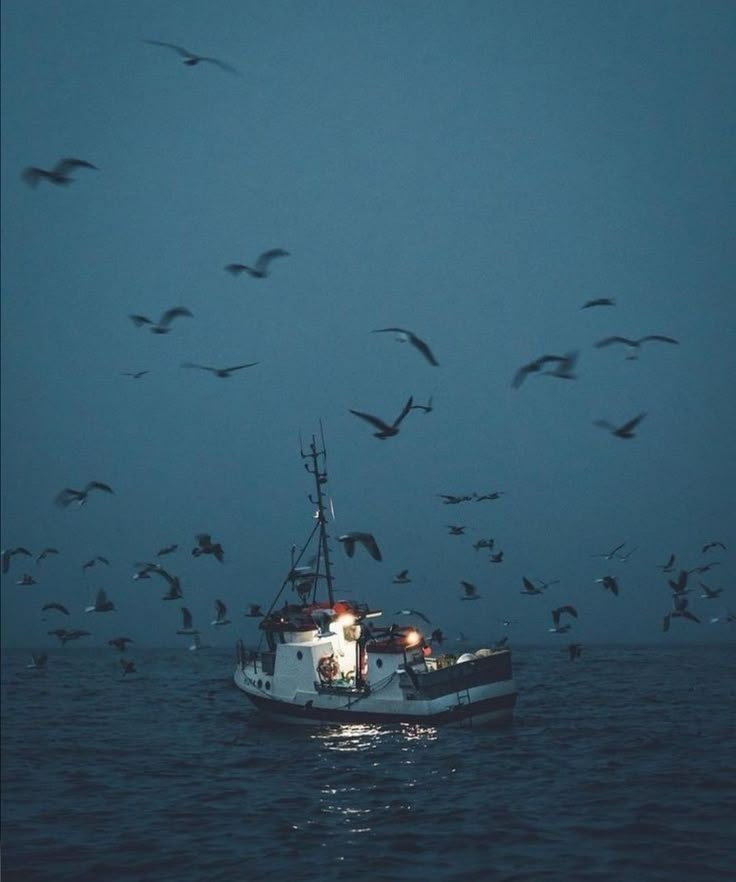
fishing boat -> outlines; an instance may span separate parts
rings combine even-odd
[[[383,612],[364,602],[337,598],[330,551],[326,502],[326,451],[323,435],[319,448],[314,435],[307,451],[300,451],[306,469],[313,477],[316,491],[308,497],[313,510],[314,527],[298,555],[292,547],[291,564],[271,605],[259,622],[261,641],[257,649],[237,641],[234,683],[260,711],[279,722],[318,725],[338,723],[498,724],[510,722],[517,696],[509,647],[485,648],[456,655],[434,652],[438,639],[426,638],[417,627],[392,624],[386,627],[378,625]]]

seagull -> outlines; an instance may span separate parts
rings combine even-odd
[[[69,641],[78,639],[84,636],[91,636],[89,631],[78,629],[65,630],[67,629],[55,629],[47,632],[51,636],[57,636],[61,644],[64,645]]]
[[[68,609],[63,605],[57,602],[50,602],[42,606],[42,611],[47,611],[53,609],[58,611],[65,615],[69,615]]]
[[[687,609],[688,600],[685,596],[673,596],[674,607],[673,611],[667,614],[663,617],[662,628],[665,632],[669,630],[671,618],[679,617],[686,618],[700,624],[699,619]]]
[[[54,554],[54,555],[59,554],[58,549],[50,547],[46,548],[37,555],[35,559],[37,565],[48,556]]]
[[[180,365],[185,368],[194,368],[210,372],[220,378],[229,378],[233,372],[259,364],[259,362],[248,363],[224,368],[217,368],[189,362],[184,362]]]
[[[714,561],[704,565],[700,565],[687,572],[695,572],[699,574],[706,572],[713,568],[713,567],[721,565],[721,561]]]
[[[596,553],[589,556],[594,557],[600,557],[609,560],[613,559],[617,552],[625,546],[627,542],[623,542],[610,551],[602,553]]]
[[[678,345],[679,341],[671,337],[660,335],[648,335],[638,339],[631,339],[619,336],[613,336],[607,337],[599,341],[594,344],[596,348],[601,348],[606,347],[615,343],[620,343],[627,347],[632,353],[627,358],[634,361],[638,356],[638,350],[644,342],[651,341],[655,341],[664,342]]]
[[[433,398],[434,397],[430,396],[426,405],[418,404],[413,404],[411,409],[421,410],[426,413],[432,412],[433,408]]]
[[[272,260],[276,258],[290,256],[289,252],[281,248],[275,248],[266,251],[259,255],[254,266],[250,266],[239,263],[231,263],[224,268],[233,275],[238,275],[244,271],[254,278],[265,278],[270,274],[269,267]]]
[[[198,55],[180,46],[166,42],[155,40],[144,39],[143,42],[152,45],[160,46],[172,49],[183,57],[183,63],[188,66],[192,67],[202,62],[208,62],[213,64],[225,71],[240,76],[239,72],[233,67],[218,59],[211,57]]]
[[[159,549],[155,556],[162,556],[167,555],[172,553],[178,549],[178,544],[170,544],[172,545],[165,546]]]
[[[375,560],[382,561],[382,555],[375,538],[372,534],[361,532],[350,532],[337,537],[338,541],[342,543],[348,557],[353,557],[355,549],[356,542],[361,544]]]
[[[518,369],[512,380],[512,386],[518,389],[529,374],[539,372],[545,364],[552,362],[564,362],[566,358],[560,356],[545,354]]]
[[[675,554],[671,553],[666,563],[662,565],[656,565],[664,572],[671,572],[674,570]]]
[[[181,629],[177,630],[176,634],[189,635],[194,635],[199,633],[199,630],[193,628],[193,622],[192,615],[189,609],[183,606],[181,609],[183,620],[183,625]]]
[[[702,599],[714,599],[718,597],[722,592],[723,588],[714,589],[709,587],[703,583],[699,582],[700,587],[702,588],[704,593],[700,595]]]
[[[121,375],[130,377],[134,379],[138,379],[151,372],[148,370],[141,370],[143,371],[131,372],[122,372]]]
[[[538,595],[543,593],[543,589],[539,588],[532,583],[527,577],[522,577],[524,588],[520,593],[527,595]]]
[[[16,585],[24,586],[28,586],[33,585],[38,583],[29,573],[24,573],[20,579],[16,581]]]
[[[411,331],[405,329],[394,327],[388,328],[376,329],[371,332],[374,333],[393,332],[397,335],[396,339],[401,342],[408,342],[416,348],[424,357],[429,363],[436,367],[439,364],[428,345]]]
[[[392,424],[388,424],[379,418],[367,413],[350,409],[351,413],[359,417],[372,424],[372,425],[380,431],[374,433],[374,436],[381,440],[398,434],[400,424],[412,408],[413,401],[413,397],[410,397],[399,415]]]
[[[71,488],[66,488],[57,494],[55,501],[58,506],[63,507],[68,507],[71,503],[75,502],[80,506],[85,505],[88,499],[89,493],[93,490],[99,490],[110,494],[114,494],[113,489],[107,484],[97,481],[89,481],[83,490],[79,490]]]
[[[404,569],[394,576],[393,580],[392,580],[394,584],[407,584],[411,582],[411,580],[408,575],[408,569]]]
[[[403,610],[396,611],[394,615],[402,615],[415,616],[420,618],[424,621],[429,624],[431,623],[429,618],[425,615],[419,611],[411,609],[401,609]]]
[[[549,629],[550,632],[559,633],[564,633],[570,629],[570,624],[560,625],[560,616],[564,613],[569,614],[576,618],[578,617],[578,613],[574,607],[570,605],[566,605],[557,608],[551,611],[553,619],[554,627]]]
[[[610,430],[614,436],[625,439],[636,437],[633,431],[640,421],[646,416],[646,412],[642,412],[618,428],[605,420],[597,420],[592,424]]]
[[[546,588],[556,584],[559,584],[560,580],[543,581],[543,580],[537,578],[536,580],[540,585],[542,589],[546,589]]]
[[[483,548],[491,549],[494,547],[495,541],[492,537],[488,539],[481,539],[475,542],[472,547],[477,551]]]
[[[260,604],[251,603],[249,606],[249,611],[243,615],[247,617],[261,617],[265,614],[262,611]]]
[[[440,646],[444,640],[444,636],[442,630],[438,628],[438,629],[433,630],[430,637],[430,641],[432,644],[436,643]]]
[[[108,600],[104,589],[99,589],[93,604],[85,608],[84,612],[107,612],[115,610],[115,607],[112,601]]]
[[[97,556],[89,560],[82,565],[82,569],[83,571],[92,567],[98,562],[105,563],[103,564],[109,565],[110,563],[108,559],[102,556]]]
[[[73,181],[69,173],[78,168],[85,168],[97,170],[97,167],[88,161],[76,158],[63,158],[50,170],[43,169],[36,167],[28,167],[23,171],[22,178],[30,187],[35,187],[41,179],[46,180],[50,183],[57,185],[67,185]]]
[[[119,660],[123,672],[123,676],[133,673],[137,673],[137,670],[133,661],[127,660],[122,658]]]
[[[215,601],[216,617],[210,624],[214,626],[222,626],[230,624],[231,620],[227,618],[227,607],[221,600],[217,599]]]
[[[617,559],[623,562],[627,562],[631,555],[638,549],[638,545],[625,554],[617,555]]]
[[[171,331],[171,323],[175,318],[182,317],[193,317],[192,312],[185,307],[179,306],[170,308],[163,313],[158,323],[153,322],[152,320],[145,316],[137,314],[131,315],[129,317],[137,327],[148,325],[150,326],[149,330],[153,333],[160,334],[165,334]]]
[[[198,557],[204,554],[212,554],[221,564],[224,560],[224,552],[221,543],[213,543],[210,534],[201,533],[196,535],[197,545],[192,550],[192,555]]]
[[[119,637],[113,638],[107,641],[107,644],[116,648],[123,653],[128,643],[136,642],[133,639],[126,636],[121,636]]]
[[[598,583],[602,583],[604,588],[605,589],[611,591],[614,595],[618,596],[619,590],[619,586],[617,581],[615,577],[609,576],[608,575],[601,578],[594,580]]]
[[[577,375],[573,373],[574,368],[578,358],[579,351],[572,351],[557,360],[557,365],[553,370],[549,370],[542,372],[542,376],[550,376],[565,379],[577,379]]]
[[[702,553],[706,553],[711,548],[719,547],[724,550],[726,550],[725,544],[719,541],[710,541],[704,545],[702,549]]]
[[[448,531],[450,535],[462,535],[465,533],[466,527],[462,525],[447,525]]]
[[[499,552],[491,554],[489,558],[489,563],[500,563],[503,561],[504,551],[500,550]]]
[[[676,581],[672,580],[668,580],[668,583],[675,595],[683,595],[689,593],[689,589],[687,589],[688,571],[684,570],[681,570]]]
[[[493,492],[482,494],[473,493],[473,498],[477,501],[482,501],[495,500],[499,499],[503,494],[504,496],[505,491],[493,491]]]
[[[579,658],[582,654],[582,644],[574,643],[570,643],[567,648],[570,660],[574,660],[575,658]]]
[[[23,547],[16,547],[11,549],[5,549],[0,553],[2,573],[7,573],[9,569],[11,558],[19,553],[28,556],[32,556],[30,551]]]
[[[472,583],[465,581],[461,580],[461,585],[463,586],[464,594],[461,600],[473,600],[480,599],[481,596],[477,593],[477,587]]]
[[[603,297],[586,301],[580,308],[583,309],[600,306],[615,306],[615,300],[608,298]]]
[[[440,494],[435,494],[443,500],[443,504],[452,505],[467,501],[471,501],[474,497],[473,495],[462,495]]]
[[[46,668],[48,657],[46,653],[32,653],[31,656],[32,662],[26,666],[29,669],[41,670]]]
[[[146,578],[150,578],[150,573],[155,573],[163,578],[169,586],[166,594],[162,596],[161,600],[175,600],[183,597],[179,578],[169,573],[161,566],[157,564],[145,564],[143,568],[134,577],[134,579]]]

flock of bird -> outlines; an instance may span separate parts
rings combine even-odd
[[[511,379],[511,386],[517,390],[534,375],[571,381],[577,379],[578,349],[556,354],[544,353],[518,368]],[[690,607],[691,575],[717,565],[713,563],[679,570],[675,579],[667,579],[672,595],[672,607],[662,616],[662,629],[668,631],[673,619],[701,622]],[[96,165],[86,160],[67,156],[48,169],[31,166],[22,171],[22,178],[33,189],[43,182],[57,186],[70,186],[77,171],[99,171]],[[375,438],[384,441],[397,435],[412,411],[433,412],[432,397],[424,404],[416,404],[410,394],[395,418],[390,419],[352,408],[348,412],[371,426]],[[270,276],[274,262],[290,257],[290,252],[278,246],[259,253],[251,263],[231,262],[223,269],[235,277],[243,275],[262,280]],[[166,587],[161,601],[180,601],[184,596],[180,578],[165,569],[158,561],[136,562],[133,580],[161,579]],[[192,311],[179,304],[164,311],[158,319],[140,314],[128,315],[134,326],[158,335],[170,334],[179,319],[194,317]],[[650,334],[636,338],[612,335],[594,342],[595,349],[622,346],[628,359],[636,359],[644,344],[679,344],[675,338],[661,334]],[[392,326],[372,329],[373,335],[393,334],[398,342],[408,344],[433,369],[441,366],[430,344],[410,329]],[[60,508],[87,506],[93,493],[115,495],[111,485],[93,479],[82,488],[64,487],[54,500]],[[207,63],[239,77],[237,69],[216,58],[197,54],[179,45],[156,40],[144,40],[147,45],[172,50],[188,68]],[[376,562],[384,559],[374,534],[363,532],[346,532],[336,538],[349,558],[354,556],[357,547],[362,547]],[[552,622],[549,633],[568,634],[579,616],[576,607],[569,603],[554,604],[550,610]],[[618,425],[602,418],[592,422],[620,439],[632,439],[647,412],[642,412]],[[191,552],[193,557],[211,556],[221,564],[225,558],[222,545],[206,533],[200,533]],[[180,609],[182,621],[175,634],[193,638],[189,650],[206,648],[189,608],[183,605]],[[187,361],[180,367],[208,372],[221,380],[259,364],[256,360],[223,368]],[[504,490],[485,493],[437,494],[446,506],[500,499]],[[116,607],[104,588],[99,588],[83,612],[90,615],[115,614]],[[543,597],[559,580],[544,581],[522,577],[521,595]],[[56,628],[47,631],[63,645],[91,635],[85,628]],[[485,537],[473,542],[474,551],[488,550],[490,564],[503,564],[505,551],[495,548],[494,539]],[[608,572],[594,580],[615,598],[625,589],[620,575]],[[25,546],[17,546],[1,551],[2,573],[7,574],[15,558],[34,557]],[[209,626],[218,629],[232,624],[226,604],[219,598],[214,601],[214,616]],[[483,598],[475,583],[460,579],[461,601],[477,601]],[[40,612],[70,616],[69,606],[56,600],[43,603]],[[622,555],[623,543],[598,556],[609,562],[626,560],[636,549]],[[122,634],[107,641],[111,647],[123,654],[135,640]],[[585,301],[580,309],[616,307],[613,298],[602,297]],[[699,583],[705,601],[718,599],[722,590]],[[411,585],[408,567],[398,571],[391,581],[396,585]],[[99,564],[109,565],[109,560],[98,554],[82,565],[83,573]],[[418,610],[403,607],[394,614],[415,616],[430,624],[430,618]],[[25,571],[15,584],[30,587],[39,583],[36,577]],[[35,554],[36,566],[60,550],[48,547]],[[134,661],[119,659],[123,677],[136,672]],[[446,525],[451,536],[466,536],[465,524]],[[29,667],[40,669],[46,665],[47,654],[37,653]],[[255,618],[263,615],[259,604],[250,604],[245,616]],[[125,375],[137,381],[151,372],[147,370],[125,371]],[[583,648],[578,642],[567,647],[571,659],[578,658]],[[660,568],[664,574],[674,573],[675,554]],[[156,557],[175,553],[177,544],[161,547]],[[439,628],[432,631],[432,642],[442,643],[444,636]],[[710,621],[736,621],[736,616],[729,612]],[[709,542],[703,548],[703,554],[715,547],[726,548],[721,542]]]

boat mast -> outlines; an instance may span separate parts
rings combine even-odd
[[[322,449],[317,449],[315,436],[313,434],[308,453],[301,452],[302,458],[311,460],[311,465],[305,462],[305,469],[315,477],[316,499],[309,495],[310,501],[318,507],[315,516],[318,521],[319,535],[319,546],[324,563],[328,600],[331,607],[334,603],[333,582],[328,544],[327,523],[322,486],[327,483],[326,460],[326,452],[323,438]],[[320,469],[320,456],[322,460],[322,466]]]

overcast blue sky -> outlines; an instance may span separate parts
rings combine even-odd
[[[564,645],[567,637],[548,633],[551,608],[572,602],[580,613],[570,637],[583,641],[733,640],[736,626],[708,623],[736,606],[734,594],[736,308],[735,304],[736,10],[732,2],[329,2],[5,0],[2,10],[2,548],[56,546],[62,553],[41,563],[15,556],[2,582],[2,634],[4,645],[51,646],[50,627],[85,627],[92,646],[123,633],[146,645],[181,645],[179,604],[162,602],[163,581],[133,582],[134,565],[172,542],[181,548],[162,562],[181,578],[185,603],[216,646],[257,639],[256,622],[241,615],[251,601],[267,606],[289,566],[290,548],[311,530],[310,484],[299,458],[299,442],[324,424],[334,518],[329,531],[370,530],[383,548],[383,563],[334,547],[338,592],[394,610],[413,606],[449,635]],[[690,605],[703,624],[679,620],[661,632],[672,594],[659,568],[673,552],[686,570],[716,559],[721,565],[691,579]],[[510,384],[517,369],[541,355],[580,351],[574,382],[531,374],[519,389]],[[350,408],[394,419],[410,394],[435,410],[410,412],[397,436],[380,442]],[[48,168],[67,155],[93,162],[66,187],[22,181],[24,167]],[[265,279],[229,275],[223,268],[276,246],[290,251]],[[192,310],[164,336],[133,326],[129,314],[157,317],[176,304]],[[54,506],[59,489],[108,482],[116,494],[93,494],[84,508]],[[432,366],[415,350],[372,328],[408,327],[432,347],[440,366]],[[632,361],[622,346],[594,348],[606,336],[638,337],[665,334],[680,344],[648,343]],[[164,40],[233,65],[239,77],[207,62],[187,67],[175,51],[142,41]],[[191,557],[195,534],[205,530],[224,545],[226,561]],[[214,366],[259,363],[226,379],[179,366],[185,360]],[[592,421],[620,424],[646,411],[633,440],[615,438]],[[445,507],[437,495],[495,491],[501,499]],[[119,609],[107,616],[83,613],[98,587],[104,587]],[[225,600],[235,624],[214,634],[209,627],[215,597]],[[522,577],[561,580],[540,597],[521,597]],[[488,536],[505,555],[498,565],[471,544]],[[462,603],[460,580],[477,583],[481,600]],[[590,557],[625,542],[626,562]],[[618,598],[594,581],[607,573],[621,580]],[[51,599],[69,606],[69,619],[40,610]],[[701,600],[698,580],[724,591],[717,600]],[[616,306],[580,310],[584,301],[612,297]],[[82,573],[81,563],[98,554],[112,561]],[[413,583],[393,586],[392,575],[406,567]],[[465,525],[465,536],[448,536],[448,524]],[[39,584],[15,585],[25,571]],[[727,546],[701,553],[712,539]],[[137,381],[122,372],[149,370]]]

